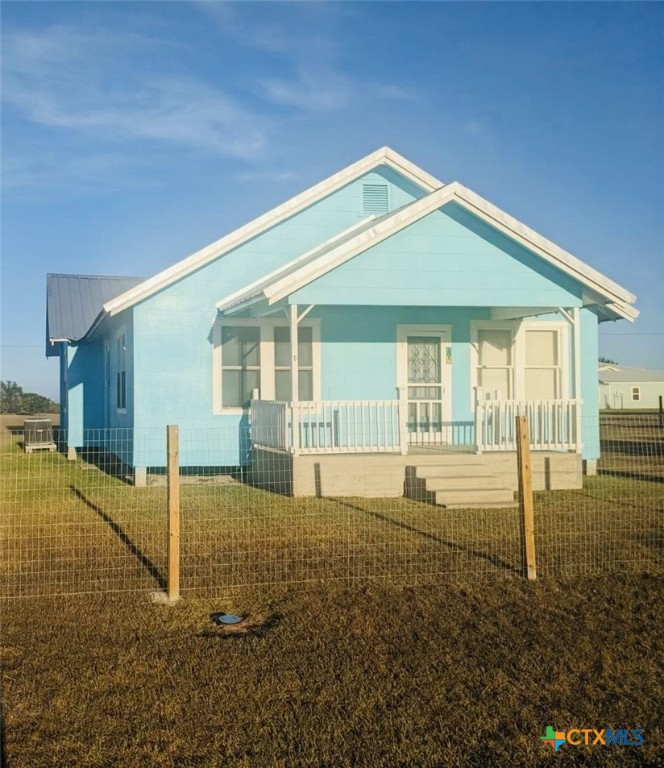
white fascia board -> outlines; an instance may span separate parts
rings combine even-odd
[[[429,192],[442,186],[443,184],[387,147],[383,147],[349,166],[202,249],[117,297],[104,304],[104,309],[112,316],[169,285],[227,252],[295,214],[339,188],[382,164],[389,166]]]
[[[217,310],[228,310],[238,304],[243,304],[254,299],[263,298],[263,289],[282,275],[291,271],[299,264],[315,257],[316,254],[334,245],[334,243],[350,235],[354,231],[364,226],[377,217],[373,214],[346,229],[294,259],[248,285],[220,300],[216,305]]]
[[[265,288],[264,295],[270,304],[282,299],[353,257],[436,210],[453,200],[529,250],[535,253],[582,284],[596,291],[605,301],[604,308],[632,322],[640,313],[630,305],[636,297],[586,264],[549,241],[457,182],[453,182],[398,210],[358,236],[305,265]]]
[[[381,220],[373,227],[363,232],[353,239],[325,254],[320,258],[307,264],[264,289],[264,294],[270,304],[277,302],[367,249],[376,245],[400,230],[432,212],[446,203],[455,195],[455,182],[441,188],[420,199],[400,209],[393,214]]]
[[[458,195],[460,200],[466,203],[470,210],[477,210],[481,217],[544,258],[579,281],[596,289],[604,296],[610,295],[628,304],[634,303],[636,296],[577,258],[483,198],[468,188],[458,185]]]

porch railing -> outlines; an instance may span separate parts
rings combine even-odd
[[[375,401],[326,401],[288,402],[251,399],[251,444],[298,454],[365,453],[407,453],[409,445],[422,443],[421,435],[408,420],[408,406],[405,400]],[[479,400],[476,405],[474,420],[474,447],[476,452],[516,450],[515,416],[528,416],[532,450],[580,451],[582,446],[580,431],[581,400]],[[440,433],[452,440],[452,430],[446,429]]]
[[[405,403],[398,401],[321,401],[283,402],[255,400],[251,400],[251,439],[253,445],[290,451],[295,454],[366,453],[406,453],[408,448]]]
[[[582,448],[580,430],[581,400],[539,400],[527,401],[505,400],[482,400],[477,402],[475,413],[475,431],[476,449],[478,453],[486,451],[511,451],[516,449],[515,417],[524,415],[528,418],[532,450],[578,451]]]

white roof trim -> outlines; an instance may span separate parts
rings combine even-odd
[[[340,240],[347,237],[360,228],[365,227],[368,222],[375,220],[377,216],[373,214],[337,234],[328,240],[278,268],[248,285],[224,298],[216,305],[218,309],[228,309],[240,303],[245,303],[248,299],[260,296],[263,288],[267,287],[280,275],[292,269],[298,264],[313,258],[319,253],[331,247]]]
[[[406,206],[378,220],[376,224],[335,248],[324,250],[318,258],[299,258],[286,265],[274,275],[274,280],[257,282],[220,301],[216,307],[223,310],[232,306],[264,298],[270,304],[274,304],[370,247],[375,245],[453,200],[514,240],[597,293],[606,300],[604,307],[632,322],[639,314],[630,304],[636,298],[620,286],[463,186],[457,182],[453,182]],[[309,257],[314,251],[304,255]]]
[[[380,165],[386,165],[429,192],[444,186],[441,182],[388,147],[383,147],[351,165],[227,235],[104,304],[103,309],[112,316],[126,309],[217,258],[246,241],[300,211],[329,194]]]

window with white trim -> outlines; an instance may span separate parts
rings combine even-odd
[[[514,393],[513,339],[511,330],[488,328],[479,328],[477,332],[477,386],[481,388],[483,397],[493,399],[513,399]]]
[[[254,389],[258,389],[260,398],[266,400],[291,401],[291,366],[290,327],[283,321],[269,318],[260,320],[219,320],[215,326],[213,354],[213,408],[216,413],[239,411],[249,408]],[[299,400],[308,401],[320,398],[319,323],[315,319],[298,327],[298,378]]]
[[[636,386],[635,386],[631,388],[631,400],[635,402],[639,402],[641,400],[640,393],[640,387]]]
[[[254,389],[260,389],[260,328],[256,326],[235,326],[229,325],[223,327],[221,343],[222,351],[222,408],[248,408]]]
[[[117,339],[117,359],[116,382],[116,408],[120,411],[126,410],[126,398],[127,394],[126,389],[126,334],[121,334]]]
[[[538,329],[528,328],[525,333],[524,398],[530,400],[559,399],[562,395],[561,357],[560,350],[561,345],[559,329]]]

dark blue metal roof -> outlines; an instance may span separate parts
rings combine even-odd
[[[63,341],[78,341],[84,337],[102,310],[104,303],[143,282],[146,278],[140,277],[98,276],[57,274],[47,274],[47,356],[58,354],[52,342]]]

